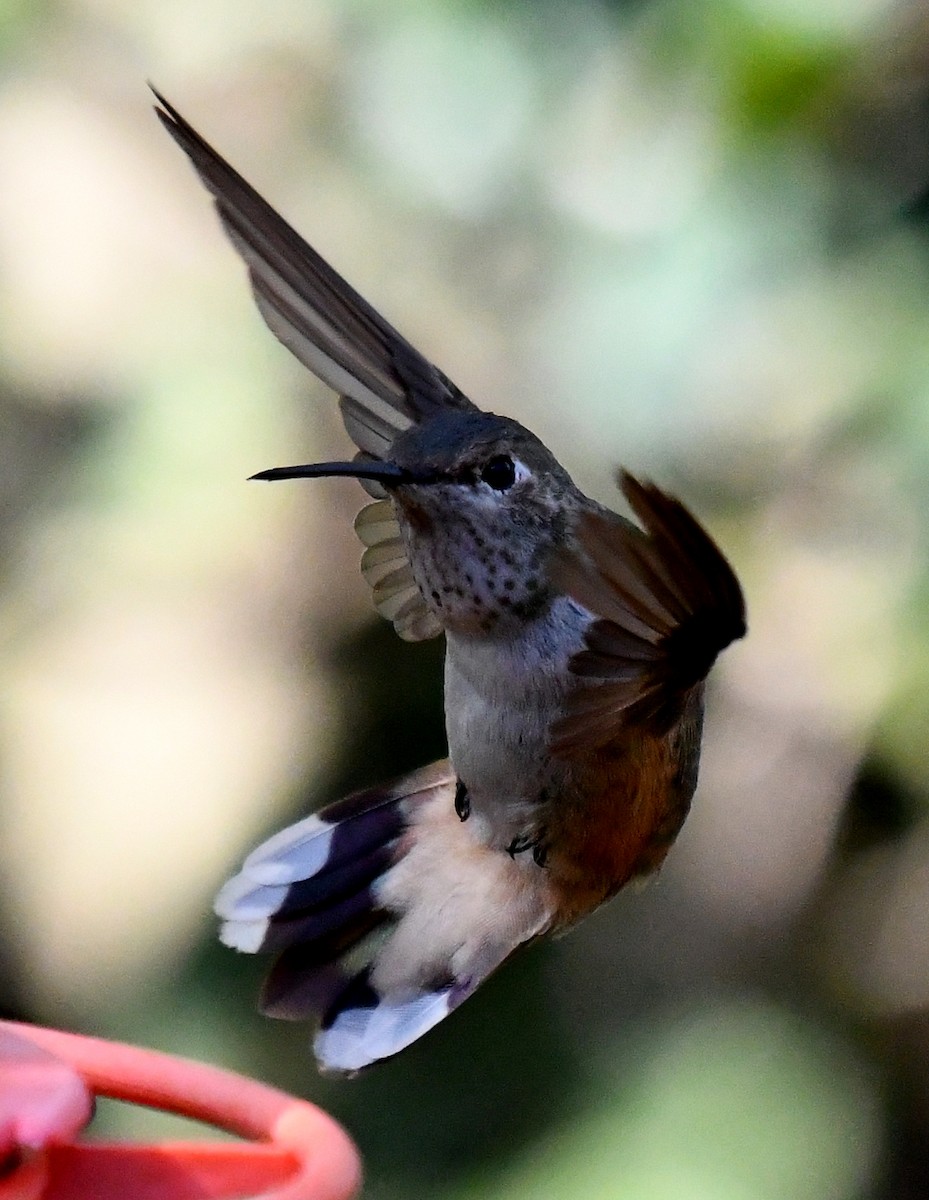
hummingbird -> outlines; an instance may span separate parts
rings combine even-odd
[[[352,460],[266,469],[251,478],[273,480],[351,475],[372,497],[354,522],[364,549],[360,566],[378,612],[409,642],[445,635],[444,701],[448,757],[390,784],[359,791],[281,830],[251,852],[215,899],[223,943],[241,952],[274,954],[260,1004],[268,1016],[318,1022],[313,1048],[321,1071],[351,1074],[406,1048],[456,1008],[520,946],[568,929],[635,879],[656,872],[686,818],[697,783],[706,677],[721,650],[746,632],[745,604],[737,576],[713,540],[681,501],[623,470],[618,480],[632,517],[619,515],[582,493],[550,450],[518,421],[481,410],[334,271],[157,91],[157,117],[191,162],[247,270],[258,309],[273,334],[339,397],[340,414],[357,451]]]

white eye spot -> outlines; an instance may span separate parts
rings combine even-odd
[[[531,472],[529,468],[518,459],[514,459],[515,475],[514,484],[521,482],[531,477]]]

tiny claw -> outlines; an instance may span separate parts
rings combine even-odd
[[[466,821],[470,815],[471,809],[470,799],[466,785],[459,779],[456,783],[456,787],[454,803],[455,810],[457,815],[462,822]]]
[[[531,850],[534,862],[540,867],[545,867],[548,857],[548,847],[544,842],[542,832],[534,835],[530,834],[519,835],[513,839],[507,848],[507,852],[514,860],[516,855]]]
[[[515,837],[507,847],[507,852],[512,859],[518,854],[522,853],[534,847],[536,842],[532,835],[528,834],[523,834]]]

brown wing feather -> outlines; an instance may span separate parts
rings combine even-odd
[[[271,331],[302,363],[340,395],[340,409],[347,432],[360,451],[356,458],[385,459],[397,434],[444,408],[475,410],[475,406],[332,269],[260,195],[194,129],[156,90],[160,107],[155,110],[160,121],[187,156],[212,197],[227,235],[247,266],[257,306]],[[406,640],[424,640],[442,632],[421,596],[400,590],[404,580],[398,572],[391,584],[382,582],[374,603]],[[390,513],[379,522],[385,540],[399,539],[399,529]],[[377,499],[386,495],[378,483],[362,480],[362,486]],[[409,566],[402,554],[394,567]]]
[[[623,471],[619,484],[642,528],[606,511],[583,514],[576,529],[578,547],[565,548],[555,559],[552,573],[557,585],[596,616],[585,637],[585,648],[573,657],[569,666],[579,683],[567,702],[565,714],[551,727],[552,748],[568,756],[605,743],[621,729],[643,722],[660,734],[670,728],[680,716],[689,693],[703,681],[721,650],[745,633],[745,604],[738,580],[721,551],[684,505],[652,484],[642,483]]]
[[[188,157],[204,185],[212,195],[225,230],[247,267],[258,307],[272,332],[315,374],[344,397],[343,412],[350,435],[362,451],[378,456],[398,432],[445,408],[472,410],[476,408],[440,370],[428,361],[358,294],[193,128],[170,103],[155,91],[160,106],[155,111],[162,124]]]

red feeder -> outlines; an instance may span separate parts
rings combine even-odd
[[[360,1187],[361,1165],[356,1148],[341,1127],[317,1107],[246,1077],[203,1064],[127,1045],[11,1022],[0,1022],[0,1200],[201,1200],[248,1196],[261,1200],[349,1200]],[[95,1094],[161,1109],[204,1122],[249,1139],[245,1144],[170,1142],[142,1145],[76,1141],[91,1117]]]

